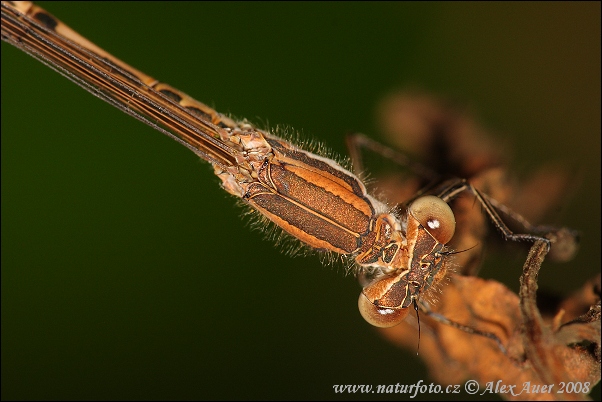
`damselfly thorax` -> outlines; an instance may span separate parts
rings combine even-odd
[[[528,234],[514,234],[507,228],[489,199],[464,180],[453,180],[444,184],[434,194],[416,197],[401,212],[369,195],[360,178],[331,159],[304,150],[268,131],[260,129],[246,121],[235,121],[168,85],[164,84],[124,63],[84,38],[43,9],[29,2],[2,2],[2,39],[28,53],[96,96],[181,143],[212,165],[224,189],[260,213],[278,227],[310,248],[347,256],[355,261],[357,272],[370,278],[359,298],[360,310],[368,322],[378,326],[392,326],[402,321],[421,296],[445,277],[451,254],[446,247],[455,232],[455,217],[447,202],[463,191],[471,192],[483,206],[487,214],[507,239],[533,241],[542,237]],[[363,137],[356,137],[360,147],[371,143]]]

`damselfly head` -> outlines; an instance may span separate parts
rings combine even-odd
[[[406,244],[402,248],[401,253],[409,257],[401,261],[406,261],[407,265],[398,267],[392,274],[378,276],[363,289],[358,301],[358,306],[363,317],[368,323],[378,327],[392,327],[403,321],[409,312],[409,307],[419,298],[422,293],[445,276],[444,262],[445,256],[445,244],[451,240],[455,231],[455,220],[453,212],[446,202],[437,197],[431,196],[425,196],[417,199],[407,208]]]

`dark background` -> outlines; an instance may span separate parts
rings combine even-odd
[[[411,384],[428,378],[420,359],[385,342],[357,313],[358,284],[340,268],[322,267],[317,257],[289,258],[247,226],[233,198],[220,189],[210,167],[180,145],[105,104],[12,46],[2,43],[2,399],[233,399],[364,399],[364,395],[334,395],[333,384]],[[539,286],[559,292],[571,292],[600,270],[600,3],[473,4],[319,3],[46,3],[43,7],[84,35],[126,62],[216,108],[257,122],[286,123],[322,141],[338,153],[345,153],[343,135],[352,129],[378,138],[374,109],[382,97],[408,85],[461,100],[478,113],[485,125],[502,134],[501,141],[514,149],[514,169],[522,175],[549,161],[583,171],[579,189],[548,221],[582,230],[582,247],[576,259],[565,265],[544,264]],[[493,257],[482,275],[505,278],[516,290],[524,254],[503,262]],[[409,399],[407,395],[373,395],[369,398]],[[497,272],[496,267],[516,267],[512,272]]]

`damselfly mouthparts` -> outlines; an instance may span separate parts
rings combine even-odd
[[[187,95],[129,66],[85,39],[41,8],[28,2],[2,3],[2,39],[16,46],[46,64],[96,96],[181,143],[212,165],[225,190],[242,200],[287,233],[312,248],[350,257],[354,260],[360,273],[368,273],[371,279],[360,296],[359,303],[363,317],[376,326],[391,326],[400,322],[423,293],[438,283],[445,275],[450,256],[445,246],[453,237],[455,224],[453,213],[446,202],[461,192],[469,190],[483,206],[487,214],[508,240],[531,240],[544,239],[538,235],[512,233],[499,216],[493,203],[467,182],[458,180],[447,183],[433,196],[418,197],[401,214],[368,194],[362,180],[332,160],[303,150],[268,131],[260,129],[245,121],[236,121],[191,98]]]

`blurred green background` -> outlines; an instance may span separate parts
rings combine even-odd
[[[183,147],[97,99],[12,46],[2,42],[2,399],[409,399],[407,395],[336,395],[333,384],[411,384],[428,378],[420,359],[385,342],[359,315],[356,305],[360,287],[341,268],[323,267],[316,256],[289,258],[247,226],[234,199],[221,190],[211,168]],[[345,152],[343,137],[347,131],[361,131],[378,139],[374,108],[384,95],[409,86],[460,99],[473,108],[486,126],[505,135],[501,141],[513,148],[516,172],[525,174],[548,161],[583,170],[582,181],[574,196],[550,220],[583,231],[582,247],[576,259],[565,265],[545,264],[540,277],[540,287],[570,293],[600,269],[600,3],[425,4],[407,3],[84,3],[45,3],[44,8],[124,61],[222,111],[256,121],[288,124],[320,140],[340,154]],[[495,267],[515,266],[514,272],[505,272],[509,286],[517,289],[523,254],[484,267],[483,276],[500,276]],[[452,395],[426,395],[415,399],[451,399]],[[600,399],[599,386],[592,396]]]

